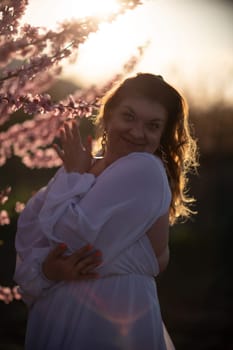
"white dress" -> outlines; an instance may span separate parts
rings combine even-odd
[[[62,167],[47,186],[31,198],[19,219],[16,237],[16,248],[18,255],[15,273],[15,280],[20,286],[24,301],[29,305],[29,314],[26,338],[26,350],[143,350],[158,350],[173,349],[173,345],[168,343],[170,338],[163,326],[154,276],[159,273],[158,263],[146,232],[159,217],[168,211],[171,195],[165,171],[160,159],[148,153],[132,153],[115,161],[97,177],[92,174],[66,173]],[[58,283],[46,280],[41,271],[41,263],[53,246],[64,241],[68,247],[68,255],[89,242],[102,251],[104,261],[97,269],[101,277],[94,280]]]

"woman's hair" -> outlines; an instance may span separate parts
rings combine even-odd
[[[156,150],[155,155],[159,156],[163,162],[166,170],[172,194],[172,199],[170,207],[170,223],[174,224],[178,218],[188,218],[193,212],[190,207],[194,199],[189,196],[187,192],[187,174],[191,171],[196,169],[198,165],[197,156],[197,147],[196,140],[191,136],[188,118],[188,106],[184,99],[178,91],[166,82],[160,76],[147,73],[140,73],[135,76],[127,79],[115,88],[105,95],[102,101],[102,105],[97,119],[97,123],[103,131],[105,122],[110,118],[111,112],[125,98],[131,96],[141,96],[146,98],[151,101],[155,101],[159,103],[166,109],[168,116],[165,128],[161,138],[160,147]]]

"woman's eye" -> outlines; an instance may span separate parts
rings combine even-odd
[[[124,113],[125,120],[129,121],[133,121],[134,119],[134,115],[130,113],[126,112],[127,113]]]
[[[148,124],[148,128],[151,130],[154,130],[159,129],[160,126],[159,123],[153,123],[155,122]]]

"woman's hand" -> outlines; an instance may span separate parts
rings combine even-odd
[[[92,157],[91,150],[92,152],[92,142],[91,137],[89,137],[84,148],[83,143],[82,145],[78,124],[76,120],[71,122],[65,122],[63,126],[60,131],[60,136],[62,148],[61,148],[56,144],[52,145],[63,162],[63,164],[67,172],[77,172],[82,173],[86,172],[90,169],[91,165]]]
[[[93,247],[89,245],[83,247],[72,254],[68,256],[65,256],[64,253],[67,248],[65,244],[60,244],[52,250],[48,255],[45,260],[42,264],[42,271],[46,278],[53,281],[62,281],[83,280],[97,278],[98,274],[94,271],[96,267],[100,265],[102,261],[101,258],[101,252],[97,250],[90,253],[93,249]],[[87,256],[88,252],[90,254]]]

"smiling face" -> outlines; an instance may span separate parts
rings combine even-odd
[[[129,97],[122,99],[118,106],[113,109],[105,122],[105,126],[108,136],[106,153],[104,157],[109,164],[121,157],[127,155],[132,152],[143,152],[154,153],[160,145],[160,140],[166,124],[167,118],[167,113],[164,107],[160,103],[153,101],[141,96],[135,96],[133,97]]]

